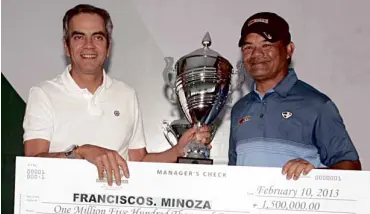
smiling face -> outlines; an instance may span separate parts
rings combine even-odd
[[[69,29],[68,34],[67,41],[65,41],[65,49],[66,53],[71,59],[72,66],[72,70],[76,72],[80,72],[90,74],[98,73],[103,71],[104,63],[109,54],[108,34],[106,31],[105,24],[103,18],[97,14],[89,13],[81,13],[74,16],[69,23]]]
[[[250,33],[245,37],[244,44],[241,48],[244,60],[244,66],[253,79],[257,81],[273,80],[279,76],[284,75],[284,73],[287,73],[288,65],[287,59],[291,57],[294,49],[293,42],[285,46],[282,41],[278,41],[274,43],[265,40],[265,38],[258,34],[254,33]]]

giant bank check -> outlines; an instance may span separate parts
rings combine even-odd
[[[296,181],[285,179],[279,168],[239,167],[235,167],[220,165],[205,165],[146,163],[129,162],[130,178],[122,180],[122,185],[107,186],[107,182],[97,179],[97,171],[95,166],[83,160],[36,158],[18,157],[16,161],[15,206],[15,214],[60,214],[64,213],[77,214],[180,214],[201,213],[208,214],[269,213],[273,214],[292,213],[370,214],[370,171],[362,171],[315,170]]]

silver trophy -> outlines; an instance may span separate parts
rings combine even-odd
[[[174,93],[169,98],[170,101],[179,105],[186,119],[178,120],[171,122],[165,120],[162,124],[164,134],[169,143],[174,146],[185,131],[195,125],[198,127],[205,125],[210,125],[212,139],[217,128],[213,124],[216,118],[226,103],[231,93],[241,86],[242,81],[232,90],[231,85],[232,74],[240,75],[240,72],[234,71],[231,63],[214,50],[210,49],[211,41],[208,31],[202,41],[203,48],[198,49],[180,58],[176,63],[174,68],[172,67],[174,60],[170,57],[165,57],[166,66],[163,72],[163,77],[166,84]],[[210,156],[210,151],[206,145],[193,141],[188,144],[185,153],[185,157],[179,157],[177,163],[192,163],[213,164],[213,160],[209,158]]]

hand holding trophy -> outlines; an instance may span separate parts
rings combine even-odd
[[[181,57],[176,63],[174,68],[172,68],[173,58],[165,57],[166,66],[163,72],[163,78],[168,87],[170,87],[176,96],[171,96],[169,100],[180,105],[182,111],[187,120],[176,120],[171,123],[167,121],[163,121],[163,131],[166,138],[171,146],[175,146],[178,140],[185,131],[195,125],[199,128],[208,124],[211,128],[211,141],[217,128],[212,125],[224,106],[230,94],[241,86],[242,81],[233,89],[231,89],[231,78],[232,74],[242,75],[238,71],[234,72],[233,67],[228,60],[224,58],[218,53],[209,48],[211,44],[211,39],[208,31],[202,41],[203,48],[198,49],[185,56]],[[177,163],[213,164],[213,160],[210,157],[210,151],[208,146],[192,140],[187,146],[185,152],[185,157],[179,157]]]

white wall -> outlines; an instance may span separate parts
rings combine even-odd
[[[105,1],[91,0],[85,2],[106,8],[111,13],[115,28],[113,34],[114,44],[113,53],[108,74],[129,84],[137,89],[143,113],[146,134],[149,144],[149,150],[157,151],[169,148],[163,136],[160,123],[163,119],[174,120],[178,117],[171,114],[171,106],[163,94],[164,83],[162,79],[162,72],[165,65],[163,58],[170,55],[176,59],[196,49],[201,47],[201,39],[206,31],[210,31],[213,42],[211,48],[219,52],[235,65],[238,59],[239,53],[237,45],[240,29],[246,18],[256,12],[265,11],[277,12],[287,19],[291,27],[292,38],[296,45],[296,51],[294,55],[294,64],[299,77],[329,95],[337,103],[350,134],[360,154],[364,168],[370,171],[370,143],[367,134],[370,104],[369,97],[370,87],[367,83],[370,79],[370,66],[367,61],[368,57],[370,32],[369,15],[370,2],[366,0],[327,0],[323,1],[315,0],[271,0],[267,1],[237,0],[184,0],[180,1],[162,0],[117,0]],[[60,1],[40,0],[2,0],[2,71],[23,98],[27,99],[29,88],[41,81],[52,78],[63,71],[65,66],[62,42],[62,18],[66,10],[83,1],[67,0]],[[220,128],[213,143],[212,157],[224,164],[227,160],[229,123],[227,119]],[[244,93],[248,92],[244,86]]]

